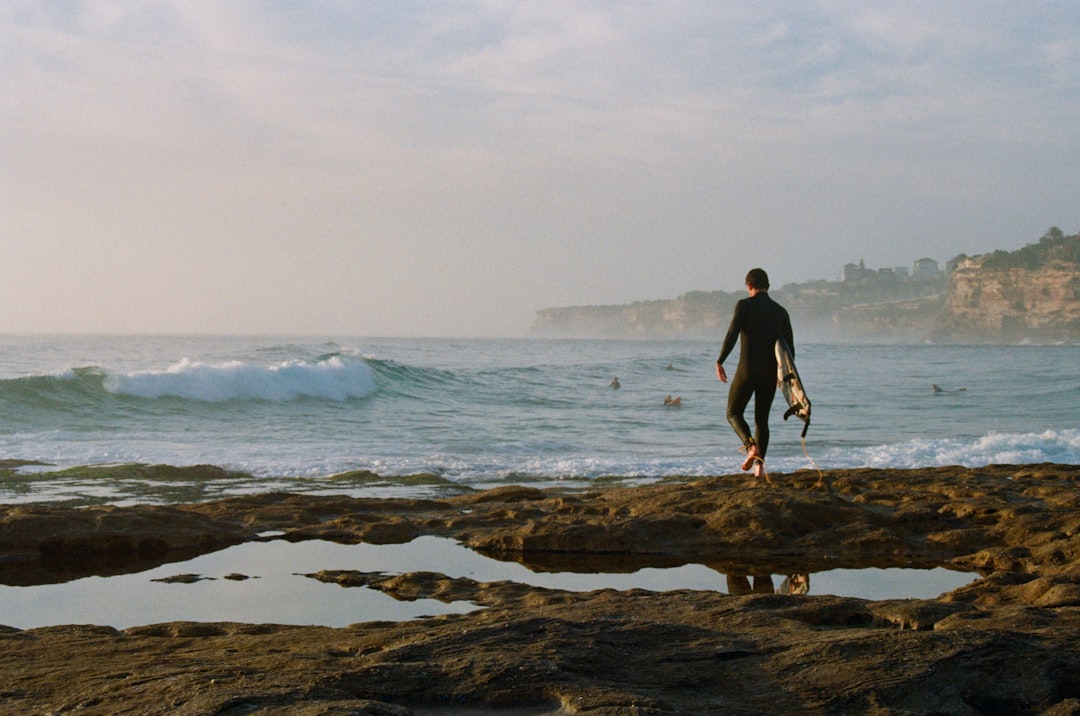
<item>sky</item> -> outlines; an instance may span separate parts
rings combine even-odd
[[[215,333],[374,336],[524,336],[540,308],[673,298],[689,291],[739,291],[748,268],[766,267],[774,286],[817,279],[840,280],[843,264],[863,260],[872,268],[1021,248],[1055,225],[1071,235],[1080,223],[1080,2],[904,1],[813,2],[480,0],[392,1],[157,0],[135,1],[9,0],[0,9],[0,333]]]

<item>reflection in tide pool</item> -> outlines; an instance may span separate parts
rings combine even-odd
[[[400,621],[440,614],[463,613],[477,608],[468,602],[445,604],[432,599],[402,603],[374,590],[323,583],[303,575],[326,569],[395,573],[429,571],[481,581],[509,581],[573,591],[640,588],[658,591],[681,589],[729,591],[727,576],[699,564],[665,569],[646,568],[630,574],[535,573],[520,564],[489,559],[445,538],[423,537],[404,545],[344,545],[323,541],[246,543],[180,563],[174,563],[131,575],[85,578],[61,584],[26,587],[0,586],[0,624],[24,629],[59,624],[99,624],[120,628],[173,621],[272,623],[339,627],[366,621]],[[977,579],[976,575],[945,570],[889,569],[839,570],[811,574],[810,593],[857,597],[869,599],[932,598]],[[155,581],[183,574],[199,575],[203,579],[190,583],[166,583]],[[780,586],[783,575],[774,579]]]

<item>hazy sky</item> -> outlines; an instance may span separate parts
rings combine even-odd
[[[292,2],[11,0],[0,7],[0,331],[524,336],[538,308],[668,298],[693,290],[739,290],[747,268],[763,265],[775,283],[839,278],[843,263],[864,259],[872,268],[1022,247],[1055,225],[1072,234],[1080,223],[1080,1],[723,2],[718,0],[588,2],[485,0]]]

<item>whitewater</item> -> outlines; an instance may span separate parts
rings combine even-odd
[[[74,503],[174,502],[272,490],[376,496],[421,496],[518,482],[541,486],[633,483],[738,472],[742,456],[724,415],[728,387],[714,377],[717,342],[505,339],[321,339],[286,337],[0,336],[0,498],[0,502],[64,501]],[[1080,346],[835,345],[797,343],[798,366],[814,407],[804,453],[797,421],[783,422],[781,409],[773,409],[770,472],[855,467],[914,468],[927,466],[1054,462],[1075,464],[1080,456]],[[215,465],[219,472],[140,467]],[[663,405],[668,395],[682,399],[679,408]]]

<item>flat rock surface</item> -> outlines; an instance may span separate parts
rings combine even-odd
[[[400,543],[425,534],[453,538],[486,554],[544,570],[632,571],[643,567],[703,563],[726,574],[807,573],[836,568],[938,566],[977,571],[983,578],[937,599],[871,601],[822,595],[749,594],[734,596],[708,591],[602,590],[580,594],[505,582],[481,583],[434,573],[388,574],[328,571],[312,564],[311,578],[382,590],[399,599],[470,600],[480,607],[474,612],[399,623],[363,623],[340,629],[257,624],[176,622],[117,630],[107,626],[67,625],[25,630],[0,627],[0,713],[177,714],[700,714],[705,713],[1080,714],[1080,465],[1001,466],[904,470],[859,469],[826,472],[820,487],[816,471],[774,476],[774,486],[740,475],[579,492],[507,487],[440,500],[366,499],[276,493],[187,505],[118,507],[0,506],[0,582],[27,585],[139,570],[273,533],[280,539]]]

